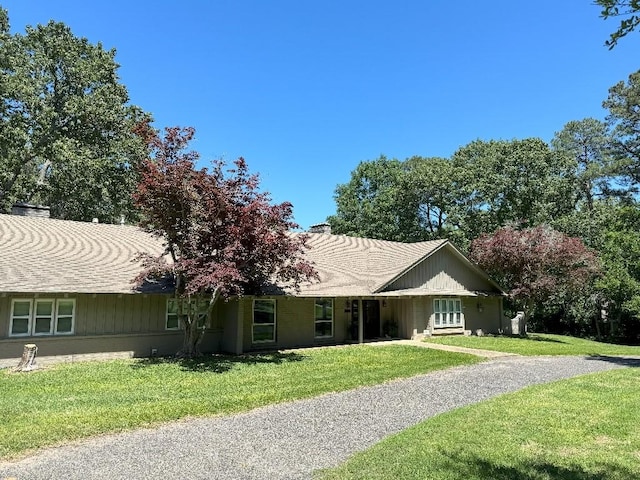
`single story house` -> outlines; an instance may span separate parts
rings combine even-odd
[[[309,232],[309,249],[306,254],[316,267],[321,280],[303,284],[299,292],[292,294],[242,298],[218,301],[207,321],[207,330],[201,345],[202,351],[240,353],[260,349],[272,349],[357,342],[388,336],[410,338],[425,334],[450,334],[479,329],[495,333],[504,326],[501,288],[446,240],[405,243]],[[163,249],[161,241],[133,226],[69,221],[38,217],[30,215],[0,214],[0,247],[4,255],[0,267],[0,359],[18,358],[25,343],[36,343],[40,356],[101,354],[120,352],[130,356],[162,355],[175,353],[181,346],[182,336],[170,290],[155,283],[135,289],[132,280],[142,268],[134,259],[140,251],[158,255]]]

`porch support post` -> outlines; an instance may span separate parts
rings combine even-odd
[[[364,340],[364,320],[363,303],[362,298],[358,298],[358,342],[363,344]]]

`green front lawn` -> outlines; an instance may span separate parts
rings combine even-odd
[[[14,456],[27,450],[92,435],[152,425],[189,416],[230,414],[274,403],[315,396],[326,392],[339,391],[480,361],[474,356],[403,346],[349,346],[345,347],[311,349],[238,356],[216,356],[197,362],[184,362],[159,359],[63,364],[39,371],[18,374],[0,370],[0,458]]]
[[[530,333],[526,338],[499,336],[486,336],[482,337],[472,336],[468,337],[462,336],[431,337],[426,342],[465,347],[481,349],[526,355],[634,355],[640,356],[640,346],[627,346],[604,343],[572,337],[559,335]]]
[[[535,386],[485,402],[440,415],[382,441],[368,450],[357,454],[340,467],[317,474],[324,480],[376,479],[429,480],[632,480],[640,478],[640,369],[632,368],[590,375],[546,385]]]

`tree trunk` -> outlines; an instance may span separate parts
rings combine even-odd
[[[594,316],[596,330],[597,340],[601,342],[602,336],[601,327],[600,325],[603,318],[602,309],[600,302],[596,302],[596,313]]]
[[[197,318],[195,319],[188,319],[183,322],[184,330],[183,345],[181,350],[175,355],[180,358],[193,358],[201,356],[202,354],[199,348],[199,345],[203,337],[204,331],[204,327],[197,326]]]
[[[37,352],[37,346],[34,344],[25,344],[22,356],[18,366],[13,370],[17,372],[30,371],[36,368],[35,364],[35,360]]]
[[[181,302],[180,311],[180,316],[184,331],[183,344],[182,348],[176,355],[181,358],[193,358],[201,356],[202,354],[199,348],[200,343],[203,339],[206,328],[207,320],[201,325],[199,325],[199,314],[197,306],[198,303],[196,298],[196,308],[194,309],[190,304],[191,300],[182,300],[188,303],[187,313],[185,315],[184,307],[184,303]],[[215,304],[220,294],[218,289],[215,289],[210,298],[206,313],[206,318],[208,319]]]

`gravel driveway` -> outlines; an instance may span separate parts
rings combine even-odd
[[[180,421],[156,428],[100,437],[57,448],[43,450],[18,462],[0,463],[0,480],[13,477],[18,480],[35,479],[191,479],[310,479],[314,470],[337,465],[355,452],[365,449],[383,438],[440,413],[531,385],[572,377],[577,375],[631,365],[640,366],[640,360],[631,359],[568,357],[503,357],[472,366],[461,367],[368,387],[258,409],[242,414],[224,417]]]

